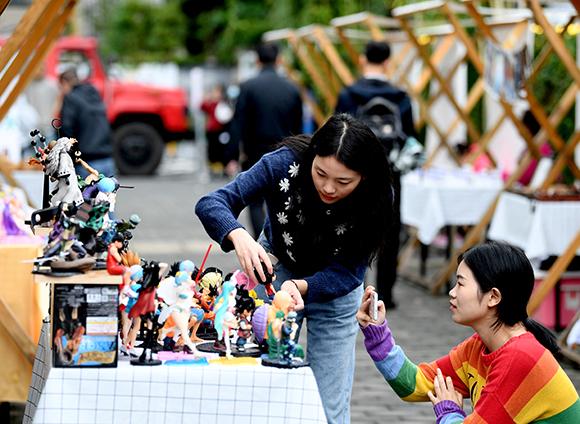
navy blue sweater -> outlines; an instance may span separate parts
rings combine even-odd
[[[262,157],[254,166],[223,187],[201,198],[194,209],[209,236],[220,244],[224,251],[231,251],[233,246],[227,235],[234,229],[243,227],[236,218],[247,205],[265,198],[268,214],[264,227],[265,234],[273,249],[273,254],[294,274],[294,278],[305,279],[308,283],[308,292],[304,299],[306,303],[328,301],[347,294],[360,285],[363,281],[369,256],[341,255],[343,244],[348,243],[349,232],[354,233],[352,226],[346,218],[348,214],[340,214],[340,208],[326,206],[320,202],[328,219],[323,223],[327,227],[332,250],[327,251],[314,246],[313,242],[305,235],[296,230],[303,222],[300,191],[298,185],[298,173],[311,171],[299,169],[298,159],[290,148],[284,147]]]

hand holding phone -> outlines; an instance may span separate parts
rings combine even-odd
[[[378,319],[378,295],[377,293],[373,291],[370,298],[369,313],[370,316],[373,321],[377,321]]]

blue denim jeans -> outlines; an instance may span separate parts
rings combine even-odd
[[[354,290],[346,295],[327,302],[306,304],[304,310],[298,313],[297,321],[301,327],[304,317],[307,322],[307,357],[315,377],[328,423],[335,424],[350,424],[350,403],[355,364],[355,343],[359,328],[355,316],[360,304],[363,292],[362,284]],[[274,285],[277,291],[283,282],[292,278],[300,278],[291,274],[282,263],[278,262],[274,267],[276,278]],[[267,251],[271,251],[270,245],[262,234],[258,240]],[[258,286],[256,291],[261,298],[266,299],[265,292],[262,286]]]

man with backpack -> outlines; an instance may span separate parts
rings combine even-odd
[[[360,57],[364,76],[340,92],[335,112],[349,113],[368,125],[383,144],[393,167],[393,186],[395,192],[392,237],[382,256],[377,259],[377,267],[376,286],[379,297],[388,309],[396,308],[392,292],[397,275],[397,260],[400,241],[399,234],[401,229],[400,212],[400,175],[418,164],[423,149],[415,139],[416,134],[413,121],[411,102],[407,93],[389,83],[386,77],[387,64],[390,54],[390,47],[386,42],[372,41],[366,45],[365,54]]]

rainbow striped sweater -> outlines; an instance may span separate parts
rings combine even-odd
[[[438,367],[445,376],[451,376],[455,387],[465,398],[469,397],[474,407],[472,414],[468,415],[457,405],[450,401],[443,401],[434,408],[438,424],[475,423],[500,424],[507,423],[580,423],[580,403],[577,391],[554,357],[528,332],[512,339],[492,353],[486,353],[486,347],[476,333],[451,350],[449,354],[433,362],[416,365],[408,359],[401,348],[396,344],[386,321],[382,326],[370,325],[362,329],[365,339],[365,345],[376,366],[394,390],[403,400],[412,402],[429,401],[427,394],[429,390],[433,391],[433,381]]]

